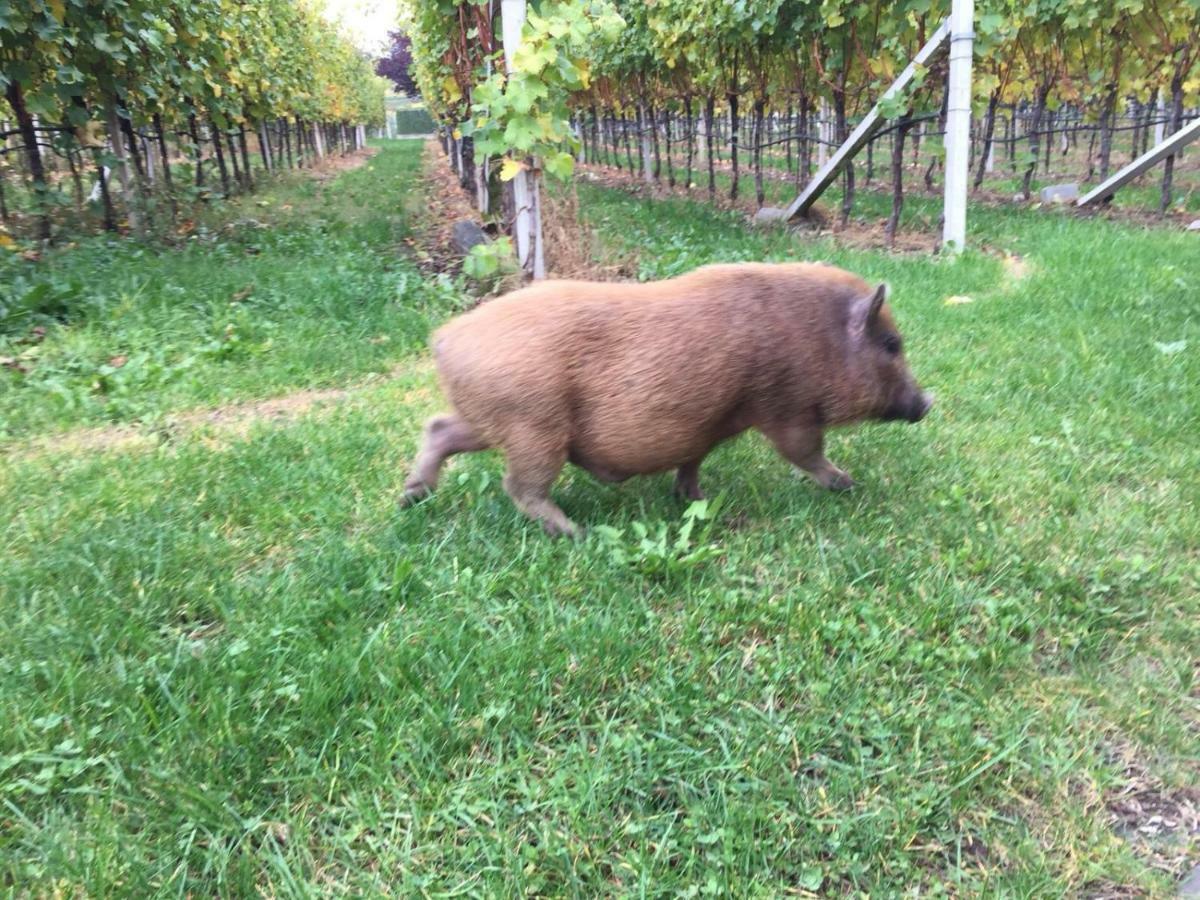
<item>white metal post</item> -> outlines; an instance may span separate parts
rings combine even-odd
[[[974,0],[953,0],[951,15],[950,58],[945,149],[945,165],[943,245],[947,250],[960,251],[965,248],[967,195],[970,145],[971,89],[974,29]]]
[[[516,239],[518,261],[522,268],[538,277],[535,271],[535,260],[532,252],[535,226],[534,221],[534,199],[530,184],[531,174],[522,170],[513,179],[515,213],[514,232]],[[526,15],[526,0],[501,0],[502,31],[506,71],[511,74],[513,70],[513,58],[520,45],[522,30]]]
[[[1077,207],[1083,207],[1098,200],[1102,200],[1112,196],[1116,191],[1170,155],[1177,154],[1189,143],[1200,138],[1200,119],[1196,119],[1127,165],[1100,185],[1076,201]]]

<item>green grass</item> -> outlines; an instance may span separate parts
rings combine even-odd
[[[355,377],[399,360],[396,378],[355,388],[339,406],[237,435],[215,428],[163,444],[103,453],[31,448],[26,439],[71,421],[28,385],[4,395],[11,453],[0,473],[0,502],[7,511],[0,567],[0,884],[15,892],[103,895],[655,895],[777,896],[793,890],[1049,897],[1118,885],[1168,897],[1173,877],[1138,854],[1152,852],[1178,870],[1191,848],[1179,834],[1131,843],[1111,831],[1105,801],[1125,785],[1127,762],[1152,773],[1164,799],[1197,787],[1200,498],[1197,443],[1200,247],[1194,238],[1041,212],[988,209],[972,216],[972,239],[1027,256],[1031,273],[1015,280],[995,256],[973,251],[957,259],[869,252],[746,229],[741,218],[682,201],[650,202],[594,187],[581,188],[582,208],[610,251],[637,257],[641,277],[662,277],[716,259],[823,258],[888,281],[916,374],[941,400],[923,424],[862,427],[833,437],[829,455],[861,482],[849,497],[818,492],[751,435],[716,452],[702,473],[721,508],[677,547],[683,512],[664,475],[609,487],[569,472],[556,494],[583,526],[611,525],[578,544],[549,541],[515,512],[500,488],[501,460],[487,455],[460,460],[430,503],[399,512],[394,503],[423,418],[440,405],[416,338],[449,302],[444,288],[417,287],[393,250],[417,176],[416,147],[387,146],[373,165],[334,181],[303,214],[255,234],[257,257],[187,248],[138,258],[133,246],[85,245],[51,261],[85,275],[98,260],[134,260],[148,283],[187,285],[178,300],[127,288],[125,317],[84,314],[46,339],[56,347],[86,340],[98,355],[128,327],[173,336],[179,354],[211,340],[215,311],[251,268],[264,295],[256,317],[279,323],[270,348],[203,364],[206,378],[147,389],[151,411]],[[126,262],[90,277],[99,294],[134,282]],[[327,310],[318,295],[343,276],[358,287]],[[278,200],[294,204],[311,186],[282,185]],[[397,335],[384,352],[368,338],[388,329]]]
[[[293,176],[254,196],[219,205],[208,221],[202,219],[180,249],[104,237],[86,237],[33,263],[14,253],[0,253],[0,308],[11,311],[0,323],[0,356],[14,359],[29,373],[0,369],[0,436],[12,436],[47,427],[147,419],[177,407],[214,404],[234,397],[265,396],[296,387],[337,385],[371,372],[385,371],[392,360],[424,342],[430,309],[445,309],[451,294],[442,286],[426,284],[397,251],[406,226],[405,198],[420,166],[417,154],[392,153],[339,179],[336,189],[302,175]],[[34,327],[46,328],[45,340],[29,339]]]

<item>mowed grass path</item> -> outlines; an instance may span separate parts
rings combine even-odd
[[[112,453],[28,442],[72,421],[28,384],[3,396],[9,456],[1,471],[0,624],[0,884],[14,893],[110,895],[763,896],[921,891],[1035,897],[1142,891],[1163,897],[1198,846],[1181,828],[1127,837],[1114,830],[1110,805],[1134,780],[1165,803],[1198,797],[1200,465],[1200,240],[1042,214],[984,210],[971,221],[976,238],[1023,255],[1026,271],[976,251],[957,259],[863,252],[746,229],[738,219],[681,202],[650,203],[600,189],[581,190],[584,211],[611,250],[636,255],[643,277],[662,277],[717,259],[823,258],[890,283],[911,363],[940,404],[920,426],[869,426],[833,437],[829,455],[861,484],[848,497],[820,492],[750,435],[714,453],[702,475],[720,510],[679,543],[683,512],[664,475],[610,487],[569,472],[556,492],[569,515],[594,531],[582,544],[547,541],[502,495],[495,455],[460,460],[430,503],[400,512],[394,503],[423,418],[439,406],[420,339],[453,302],[443,287],[421,284],[394,251],[416,186],[418,147],[399,144],[319,191],[322,201],[255,234],[262,253],[171,251],[145,263],[149,285],[128,300],[129,314],[155,334],[208,294],[242,289],[231,260],[260,266],[262,301],[246,323],[274,322],[275,341],[249,354],[199,362],[205,377],[140,388],[116,411],[93,395],[75,407],[85,421],[166,416],[174,408],[319,384],[343,384],[397,365],[395,378],[359,385],[339,404],[241,434],[208,428]],[[97,317],[52,332],[45,349],[121,337],[126,326]],[[123,276],[132,247],[112,249],[112,265],[89,245],[68,253],[98,286]],[[331,275],[365,273],[332,309],[309,277],[322,265]],[[178,299],[154,274],[188,264],[197,275]],[[178,354],[215,338],[179,327]],[[317,187],[280,186],[281,206]]]

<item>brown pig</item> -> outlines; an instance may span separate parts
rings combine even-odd
[[[406,504],[434,490],[441,465],[453,454],[499,447],[508,462],[503,485],[517,507],[554,534],[577,534],[576,527],[551,498],[549,490],[567,461],[606,481],[676,469],[675,491],[687,499],[701,498],[698,475],[702,460],[716,445],[752,427],[765,435],[783,457],[828,489],[846,490],[853,480],[822,455],[824,429],[865,420],[921,420],[933,402],[920,388],[906,365],[899,334],[886,304],[887,286],[873,287],[849,272],[817,263],[745,263],[707,266],[675,278],[645,284],[548,281],[520,289],[451,320],[435,333],[432,343],[441,384],[455,411],[428,421],[422,447],[404,487]]]

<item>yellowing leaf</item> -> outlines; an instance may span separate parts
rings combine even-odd
[[[943,304],[949,306],[968,304],[973,302],[973,298],[963,295],[957,295],[949,297]]]
[[[452,137],[456,140],[461,139],[462,133],[459,128],[455,128],[452,133]]]
[[[506,158],[502,164],[500,174],[500,179],[506,182],[512,180],[519,173],[525,169],[524,164],[512,158]]]

